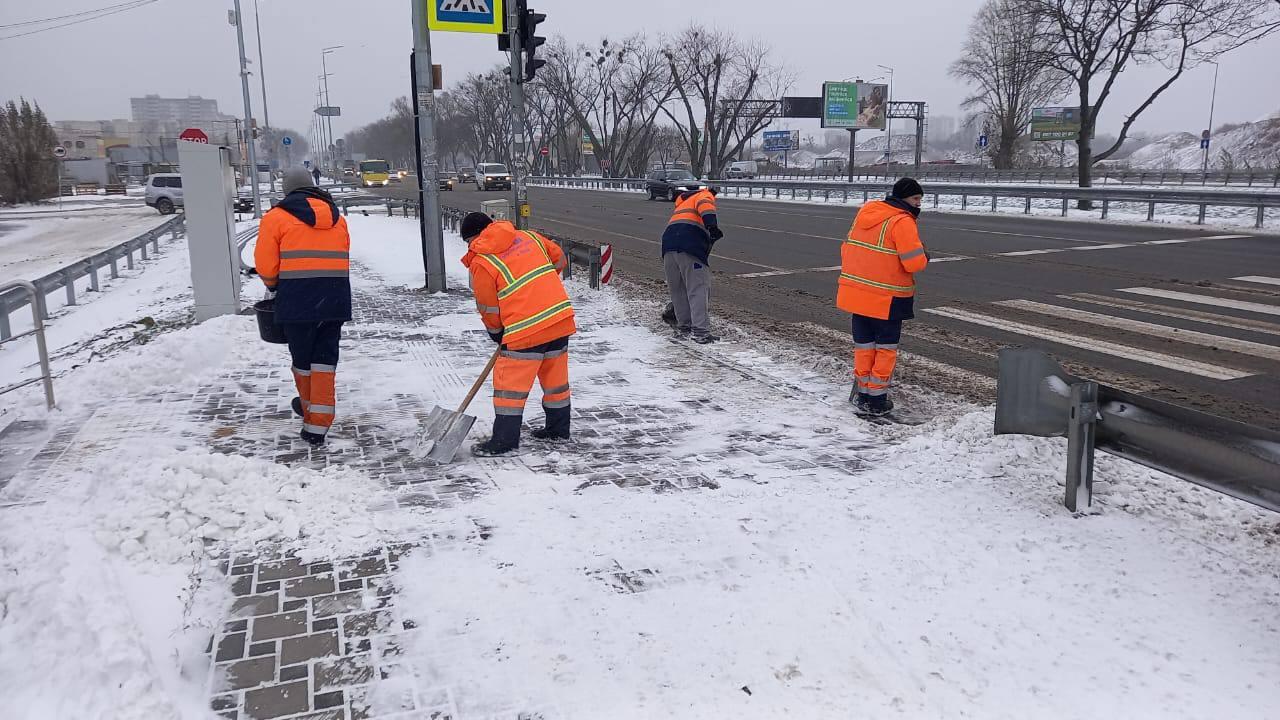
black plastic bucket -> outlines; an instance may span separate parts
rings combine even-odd
[[[263,341],[274,344],[287,344],[287,339],[281,326],[275,322],[274,300],[263,300],[253,305],[257,321],[260,336]]]

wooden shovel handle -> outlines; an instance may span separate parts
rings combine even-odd
[[[465,412],[469,405],[484,383],[495,366],[498,359],[503,348],[500,343],[485,367],[482,373],[475,383],[466,397],[462,402],[457,412],[460,415]]]

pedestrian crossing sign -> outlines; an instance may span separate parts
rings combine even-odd
[[[425,0],[428,4],[428,29],[437,31],[499,34],[503,33],[505,23],[504,0]]]

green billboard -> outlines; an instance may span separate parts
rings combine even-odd
[[[827,128],[885,130],[886,120],[888,105],[888,86],[881,84],[846,82],[825,82],[823,88],[822,127]]]
[[[1030,128],[1032,141],[1078,141],[1082,125],[1079,107],[1048,107],[1033,109]]]

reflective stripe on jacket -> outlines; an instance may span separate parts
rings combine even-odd
[[[839,280],[837,306],[846,312],[879,319],[889,319],[893,298],[909,298],[915,295],[914,273],[924,270],[928,260],[919,237],[916,220],[909,212],[883,201],[872,201],[863,206],[856,218],[842,247],[842,269]]]
[[[472,289],[484,324],[491,333],[503,332],[503,344],[514,350],[528,348],[576,333],[573,308],[559,276],[567,260],[558,245],[535,232],[516,230],[510,222],[498,221],[493,223],[472,241],[463,262],[469,269]]]
[[[712,230],[718,230],[717,207],[715,196],[708,190],[702,190],[690,193],[684,193],[678,196],[673,213],[663,235],[661,253],[681,252],[691,255],[704,263],[708,263],[712,244]]]
[[[262,218],[255,250],[255,266],[264,283],[277,291],[275,308],[277,323],[347,321],[351,319],[351,293],[349,277],[350,237],[346,223],[328,194],[317,188],[305,188],[289,194]]]

